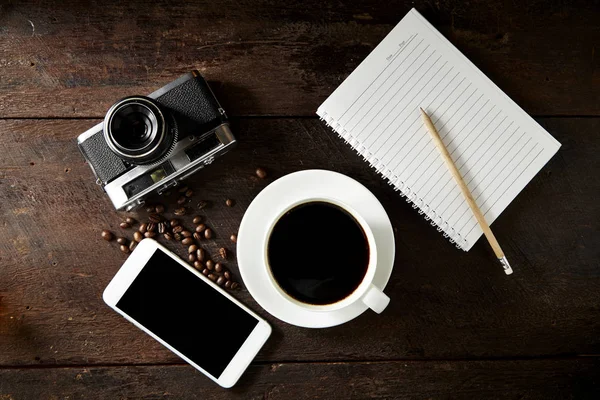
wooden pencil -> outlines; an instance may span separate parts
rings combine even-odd
[[[452,174],[466,200],[489,243],[504,269],[504,272],[509,276],[513,271],[505,255],[480,209],[477,205],[471,193],[454,163],[447,149],[443,143],[433,123],[427,113],[421,107],[420,109],[423,121],[442,157],[446,165]]]

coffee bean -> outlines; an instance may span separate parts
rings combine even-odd
[[[125,221],[127,223],[130,225],[134,225],[137,221],[133,218],[131,217],[127,217]]]
[[[225,278],[221,276],[219,277],[218,277],[216,281],[217,285],[222,286],[225,282]]]
[[[188,259],[190,263],[194,263],[196,261],[196,257],[195,254],[191,253],[192,254],[188,254]]]
[[[190,245],[188,249],[188,253],[195,253],[198,249],[197,245],[193,244],[191,245]]]
[[[230,278],[231,280],[231,273],[229,271],[225,271],[223,275],[225,278],[229,280]]]
[[[227,250],[223,247],[219,249],[219,253],[222,259],[227,259],[228,253],[227,255]]]
[[[161,215],[160,214],[152,213],[151,213],[148,218],[151,222],[156,223],[161,222],[163,219]]]
[[[214,266],[214,270],[219,273],[223,271],[223,267],[221,263],[217,262]]]
[[[182,237],[180,233],[174,233],[173,237],[174,237],[175,240],[180,241],[183,239],[183,235]]]
[[[147,230],[147,223],[142,223],[141,225],[140,223],[139,229],[138,229],[140,233],[144,234]]]
[[[124,222],[121,222],[119,226],[123,229],[127,229],[131,227],[127,222],[123,221]]]
[[[180,196],[177,200],[177,204],[181,205],[185,203],[187,200],[188,199],[184,196]]]
[[[145,211],[148,213],[150,213],[154,212],[155,208],[153,205],[148,205],[145,207]]]
[[[164,233],[163,237],[165,238],[163,239],[169,240],[169,241],[173,239],[173,235],[171,233],[167,232],[165,233]]]
[[[114,236],[113,235],[110,231],[106,230],[103,230],[101,234],[101,235],[104,240],[109,241],[113,240]]]
[[[117,237],[117,243],[123,245],[123,244],[127,244],[127,239],[123,237],[119,237],[118,239]]]
[[[204,268],[202,271],[202,274],[206,276],[210,273],[208,269]]]
[[[180,233],[185,237],[188,238],[192,236],[192,233],[190,231],[184,230]]]
[[[155,207],[155,212],[159,214],[160,214],[164,213],[165,209],[165,206],[161,204],[157,204]]]
[[[209,228],[208,228],[204,231],[204,235],[206,239],[211,239],[213,235],[212,232],[213,231]]]
[[[257,177],[258,177],[262,179],[266,178],[267,174],[266,170],[264,168],[258,167],[255,172]]]
[[[201,234],[197,232],[194,232],[192,236],[193,236],[193,238],[199,241],[203,238]]]
[[[188,246],[186,245],[191,245],[193,243],[193,239],[191,237],[187,237],[182,240],[182,244]]]
[[[140,242],[143,238],[143,234],[141,232],[137,231],[135,233],[134,231],[133,237],[135,242]]]
[[[202,217],[197,215],[193,219],[193,223],[196,224],[196,225],[201,223],[202,221]]]
[[[150,232],[155,232],[157,227],[155,223],[153,222],[149,222],[147,225],[147,231]]]
[[[178,225],[176,226],[172,229],[173,234],[174,233],[179,233],[183,231],[184,229],[184,227],[180,225]]]
[[[232,207],[234,204],[234,203],[232,199],[227,199],[225,203],[228,207]]]
[[[120,250],[124,253],[129,253],[130,251],[129,247],[125,245],[120,245]]]
[[[189,188],[189,187],[185,185],[180,188],[178,190],[179,193],[185,193]]]
[[[170,226],[173,228],[181,225],[180,221],[178,219],[171,219],[170,222]]]
[[[233,234],[230,236],[230,240],[234,243],[237,243],[237,235]]]
[[[132,251],[134,250],[138,243],[135,241],[131,241],[129,245],[129,250]]]
[[[229,289],[231,286],[231,281],[229,280],[228,279],[225,283],[225,288]]]
[[[147,238],[152,238],[156,236],[157,234],[156,232],[152,231],[148,231],[143,235]]]
[[[196,252],[196,255],[199,261],[204,261],[205,257],[205,250],[201,248],[198,248]]]
[[[159,222],[158,225],[158,231],[159,233],[163,233],[164,234],[166,230],[166,227],[164,222]]]
[[[194,191],[190,189],[185,192],[185,196],[189,198],[192,197],[194,192],[192,192]]]
[[[196,269],[201,270],[203,269],[203,264],[199,261],[198,260],[194,261],[194,264],[193,264]]]
[[[232,290],[236,290],[239,286],[240,285],[236,282],[232,282],[231,287]]]
[[[197,208],[201,210],[207,208],[209,206],[209,202],[207,201],[202,200],[197,203]]]
[[[186,208],[184,207],[179,207],[181,208],[177,208],[174,212],[175,215],[180,216],[185,215],[186,213]]]
[[[206,225],[201,223],[202,224],[197,225],[195,229],[196,232],[201,233],[206,229]]]
[[[208,269],[212,271],[214,268],[214,262],[211,260],[207,260],[205,264]]]
[[[217,276],[215,274],[209,273],[207,277],[212,281],[216,281],[217,280]]]

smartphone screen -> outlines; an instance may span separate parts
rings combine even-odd
[[[256,318],[246,312],[161,250],[157,249],[115,306],[121,310],[216,378],[220,376],[259,322]]]

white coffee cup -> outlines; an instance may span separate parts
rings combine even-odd
[[[282,207],[281,211],[277,213],[275,217],[271,222],[263,241],[263,264],[267,271],[270,283],[281,297],[281,299],[303,308],[314,311],[333,311],[341,309],[353,303],[360,301],[377,313],[381,313],[387,306],[390,300],[388,296],[372,283],[377,266],[377,248],[373,232],[363,217],[350,206],[334,198],[307,198]],[[369,260],[366,272],[362,280],[353,292],[344,298],[332,303],[323,305],[317,305],[303,302],[296,299],[285,292],[280,286],[274,277],[269,264],[268,251],[268,245],[270,237],[274,227],[282,216],[292,209],[300,205],[313,202],[324,202],[332,204],[342,209],[352,216],[358,223],[361,227],[366,237],[369,248]]]

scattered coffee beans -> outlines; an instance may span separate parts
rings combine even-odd
[[[197,259],[200,261],[204,261],[205,257],[205,253],[204,249],[200,248],[198,248],[196,252]]]
[[[148,213],[150,213],[154,212],[155,208],[153,205],[148,205],[145,207],[145,211]]]
[[[193,264],[196,269],[201,270],[203,269],[203,265],[200,261],[196,260]]]
[[[191,245],[190,245],[188,249],[188,253],[195,253],[198,249],[197,245],[193,244]]]
[[[234,203],[232,199],[227,199],[225,203],[228,207],[232,207]]]
[[[119,226],[123,229],[127,229],[131,227],[127,222],[123,221],[124,222],[121,222]]]
[[[120,250],[124,253],[129,253],[130,251],[129,247],[125,245],[121,244],[123,245],[120,245]]]
[[[188,238],[184,238],[181,242],[182,244],[188,246],[186,245],[191,245],[193,243],[193,239],[190,237],[186,237]]]
[[[143,235],[147,238],[152,238],[156,236],[157,234],[156,232],[152,231],[148,231]]]
[[[225,283],[225,288],[229,289],[231,286],[231,281],[229,280],[228,279]]]
[[[173,235],[171,233],[167,232],[165,233],[164,233],[163,237],[167,240],[169,241],[173,239]]]
[[[232,290],[236,290],[239,286],[240,285],[236,282],[232,282],[231,287]]]
[[[157,214],[161,214],[164,213],[165,209],[165,206],[161,204],[159,204],[155,206],[155,211]]]
[[[201,234],[197,232],[194,232],[192,236],[193,236],[193,238],[199,241],[203,238]]]
[[[194,191],[190,189],[185,192],[185,196],[189,198],[192,197],[194,192],[192,192]]]
[[[125,221],[127,223],[130,225],[134,225],[137,221],[133,218],[131,217],[127,217]]]
[[[159,222],[158,225],[158,232],[164,234],[166,230],[166,227],[164,222]]]
[[[226,279],[230,280],[231,278],[231,273],[229,271],[225,271],[223,275]]]
[[[180,225],[178,225],[176,226],[172,229],[173,234],[174,233],[181,233],[184,229],[184,227]]]
[[[209,273],[207,277],[212,281],[213,281],[217,280],[217,276],[215,274]]]
[[[170,226],[173,228],[181,225],[180,221],[178,219],[171,219],[170,222]]]
[[[147,232],[155,232],[156,230],[156,224],[152,222],[149,222],[147,225]]]
[[[110,231],[106,230],[103,230],[101,235],[104,240],[109,241],[113,240],[114,236],[113,235]]]
[[[219,253],[222,259],[225,260],[227,259],[228,253],[227,255],[227,250],[223,247],[219,249]]]
[[[197,215],[193,219],[193,223],[197,225],[201,223],[202,221],[202,217]]]
[[[118,239],[117,237],[117,243],[121,245],[127,244],[127,239],[123,237],[119,237]]]
[[[140,242],[143,238],[143,236],[141,232],[137,231],[135,233],[134,231],[133,237],[135,242]]]
[[[177,204],[182,205],[187,201],[187,198],[184,196],[180,196],[177,200]]]
[[[206,225],[201,223],[202,224],[197,225],[195,229],[196,232],[201,233],[205,230],[206,230]]]
[[[205,264],[207,269],[209,269],[211,272],[214,268],[214,262],[211,260],[207,260]]]
[[[262,179],[266,178],[267,174],[266,170],[264,168],[258,167],[255,172],[257,177],[260,177],[258,178]]]
[[[134,250],[137,245],[137,242],[135,241],[131,241],[129,245],[129,250],[132,251]]]
[[[180,233],[174,233],[173,237],[174,237],[175,240],[180,241],[183,239],[183,235],[182,237]]]
[[[188,238],[192,236],[192,233],[190,231],[184,230],[182,232],[181,230],[181,235],[185,237],[186,238]]]
[[[230,239],[233,243],[237,243],[237,236],[236,234],[232,234],[230,237]]]
[[[174,212],[175,215],[180,216],[185,215],[186,213],[186,208],[184,207],[179,207],[181,208],[177,208]]]
[[[189,188],[189,187],[185,185],[180,188],[178,190],[179,193],[185,193]]]
[[[147,223],[142,223],[141,225],[140,223],[139,229],[138,229],[140,233],[144,234],[147,230]]]
[[[211,239],[213,235],[212,230],[209,228],[208,228],[204,231],[204,235],[206,239]]]
[[[214,266],[214,270],[219,273],[223,271],[223,267],[221,263],[217,262]]]
[[[225,282],[225,278],[221,276],[219,277],[218,277],[216,281],[217,285],[222,286]]]
[[[190,263],[194,263],[196,261],[196,257],[194,253],[190,253],[189,255],[188,253],[188,259]]]
[[[207,208],[209,205],[210,204],[206,201],[205,201],[202,200],[197,203],[197,208],[201,210]]]
[[[210,273],[208,269],[204,268],[202,271],[202,274],[206,276]]]

